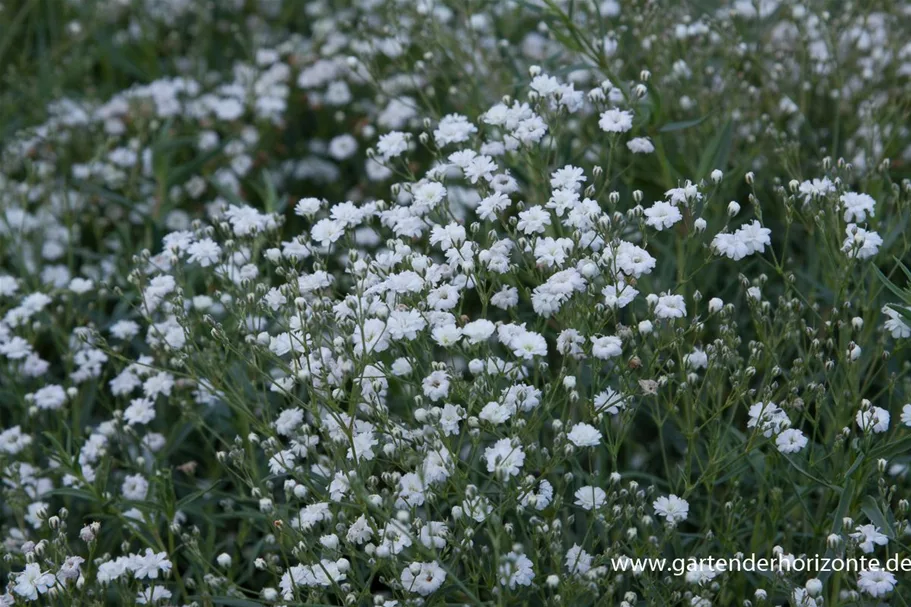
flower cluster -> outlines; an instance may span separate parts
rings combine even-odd
[[[707,566],[675,578],[638,560],[756,553],[764,557],[904,555],[911,530],[907,446],[911,436],[911,297],[906,224],[911,211],[911,132],[896,120],[911,71],[911,52],[901,35],[907,6],[827,12],[822,3],[735,2],[703,15],[672,3],[488,3],[469,15],[459,3],[308,2],[301,21],[290,2],[223,3],[147,2],[128,10],[115,1],[97,19],[127,60],[154,44],[175,46],[165,74],[55,99],[4,146],[0,190],[0,389],[9,403],[0,414],[0,529],[4,541],[0,605],[568,604],[854,604],[911,598],[900,574],[876,568],[835,573],[790,571],[763,578]],[[171,40],[174,27],[200,33],[200,40]],[[83,25],[76,19],[67,30],[78,45]]]

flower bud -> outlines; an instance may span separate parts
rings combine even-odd
[[[815,597],[820,595],[823,589],[823,585],[821,581],[816,578],[812,578],[806,582],[805,587],[810,596]]]

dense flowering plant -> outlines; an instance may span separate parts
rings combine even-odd
[[[772,0],[708,2],[353,0],[346,2],[87,0],[1,9],[5,123],[0,171],[0,571],[0,604],[257,606],[290,605],[906,605],[911,598],[911,357],[911,170],[911,4],[904,2],[789,3]],[[708,560],[751,556],[791,563],[818,559],[807,568],[737,571]],[[837,571],[829,561],[858,562],[862,567]]]

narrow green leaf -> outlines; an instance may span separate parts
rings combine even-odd
[[[713,169],[723,169],[727,164],[732,145],[733,131],[733,121],[729,119],[713,138],[701,155],[696,173],[697,179],[705,178]]]
[[[216,482],[205,488],[197,491],[180,499],[177,504],[177,509],[182,509],[194,501],[212,491],[222,482],[217,480]]]
[[[197,600],[202,601],[206,604],[222,605],[228,607],[263,607],[263,603],[256,601],[231,597],[219,596],[214,596],[196,595],[189,597],[192,600]]]
[[[885,286],[905,303],[911,303],[908,299],[908,295],[905,293],[886,276],[879,268],[874,265],[873,268],[876,275]]]
[[[874,525],[875,525],[884,533],[891,538],[895,537],[894,529],[881,510],[875,500],[872,496],[865,496],[862,503],[861,509]]]
[[[841,494],[834,516],[832,531],[833,534],[840,534],[843,528],[844,519],[848,515],[856,485],[855,481],[849,478],[841,490]],[[821,581],[825,582],[832,574],[831,567],[818,576]],[[825,553],[825,557],[830,559],[838,555],[834,548],[828,547]]]
[[[911,437],[905,437],[898,440],[887,443],[873,449],[869,453],[870,459],[882,459],[889,460],[895,457],[911,453]]]
[[[68,487],[62,487],[50,491],[45,495],[56,496],[63,496],[76,498],[91,501],[95,499],[93,495],[87,491]]]
[[[703,116],[703,117],[696,119],[673,122],[666,124],[658,130],[663,133],[679,131],[699,125],[707,119],[708,115]]]

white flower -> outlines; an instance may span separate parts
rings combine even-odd
[[[404,589],[410,592],[416,593],[422,596],[427,596],[439,589],[445,581],[446,577],[446,572],[439,565],[436,561],[427,563],[419,562],[413,563],[404,568],[401,574],[400,579]]]
[[[56,410],[61,409],[66,400],[66,393],[60,385],[49,385],[40,389],[27,397],[40,409],[45,410]]]
[[[413,369],[409,361],[405,358],[397,358],[391,366],[391,370],[394,375],[398,377],[404,377],[410,375]]]
[[[340,161],[349,158],[357,151],[358,147],[357,140],[351,135],[346,133],[335,137],[330,141],[328,149],[329,155],[333,158]]]
[[[21,427],[17,425],[0,432],[0,451],[9,454],[14,455],[20,452],[28,446],[32,441],[32,437],[22,432]]]
[[[748,247],[745,242],[738,238],[736,234],[720,233],[713,238],[711,245],[715,252],[736,261],[746,257],[750,252]]]
[[[827,194],[835,191],[835,185],[826,177],[821,179],[815,178],[810,181],[805,181],[799,184],[799,191],[804,197],[804,202],[809,202],[815,197],[822,197]]]
[[[295,206],[295,214],[304,217],[311,217],[317,213],[323,204],[318,198],[308,197],[299,200]]]
[[[346,537],[349,542],[359,545],[371,539],[373,535],[373,531],[364,515],[362,515],[349,526]]]
[[[600,113],[599,126],[603,131],[610,133],[623,133],[629,131],[632,127],[633,114],[627,111],[614,108]]]
[[[377,145],[377,150],[382,156],[387,161],[400,155],[408,150],[408,145],[407,134],[399,131],[394,131],[380,136]]]
[[[432,331],[432,337],[435,342],[442,347],[451,347],[457,344],[462,336],[462,329],[459,329],[454,323],[436,327]]]
[[[537,493],[530,490],[524,493],[520,497],[520,503],[525,507],[532,507],[539,511],[547,508],[553,500],[553,487],[551,483],[544,478],[538,485],[538,489]]]
[[[317,502],[306,506],[300,510],[298,514],[292,519],[292,527],[305,531],[310,531],[318,523],[331,520],[332,514],[329,508],[329,504],[325,502]]]
[[[123,417],[127,422],[128,425],[132,426],[137,424],[142,425],[146,424],[155,419],[155,403],[147,398],[134,398],[123,413]]]
[[[612,388],[608,388],[594,397],[594,404],[596,413],[607,413],[612,415],[616,415],[627,406],[626,399]]]
[[[646,224],[660,231],[670,228],[682,219],[682,215],[679,209],[673,204],[663,201],[658,201],[643,212],[646,218]]]
[[[859,546],[863,552],[870,553],[874,551],[876,545],[884,546],[888,544],[888,539],[874,524],[861,525],[856,527],[856,532],[851,534],[851,538],[857,541]]]
[[[493,322],[486,319],[481,319],[468,323],[462,327],[462,333],[467,339],[470,344],[474,345],[485,342],[494,332],[496,328]]]
[[[440,549],[446,546],[449,530],[447,526],[444,522],[436,521],[429,521],[421,528],[420,535],[420,541],[426,548],[435,548]]]
[[[588,572],[591,568],[593,557],[583,549],[578,544],[574,544],[566,553],[564,560],[564,566],[570,574],[579,575],[583,575]]]
[[[494,192],[494,193],[482,199],[478,205],[476,211],[480,219],[487,221],[493,220],[497,217],[511,205],[511,201],[505,193],[501,192]]]
[[[102,584],[107,584],[120,578],[129,570],[132,557],[120,557],[104,562],[98,568],[98,581]]]
[[[533,563],[526,555],[517,553],[512,551],[502,557],[498,570],[500,584],[507,586],[513,590],[518,586],[530,586],[535,575],[533,569]]]
[[[77,294],[84,294],[90,291],[94,287],[94,283],[90,280],[76,277],[72,279],[69,284],[68,288],[72,291]]]
[[[273,425],[279,435],[286,436],[291,436],[300,426],[304,419],[304,411],[298,408],[290,408],[282,411],[276,420]]]
[[[567,189],[575,191],[579,190],[581,186],[587,179],[582,168],[576,167],[572,165],[567,165],[562,168],[555,171],[551,175],[550,186],[554,189]]]
[[[66,582],[68,580],[75,580],[79,578],[81,574],[81,565],[86,561],[82,557],[74,556],[68,556],[59,569],[56,575],[57,579],[62,582]]]
[[[144,556],[136,555],[131,558],[130,566],[136,579],[158,579],[160,572],[167,572],[171,570],[172,564],[165,552],[154,553],[151,549],[147,548]]]
[[[140,328],[139,324],[133,321],[127,320],[121,320],[112,325],[109,330],[110,334],[117,339],[126,340],[136,336],[139,332]]]
[[[386,329],[390,339],[411,341],[417,338],[419,332],[425,328],[427,324],[418,310],[395,310],[387,317]]]
[[[397,498],[397,507],[404,508],[414,507],[423,505],[425,500],[425,486],[423,481],[418,474],[412,472],[403,475],[400,479],[399,484],[399,492]]]
[[[344,224],[328,218],[324,218],[317,222],[311,230],[311,238],[319,243],[321,246],[326,247],[339,240],[344,234]]]
[[[875,232],[866,230],[857,226],[856,224],[852,223],[846,227],[846,237],[843,243],[842,251],[846,253],[849,258],[868,259],[874,256],[878,253],[880,247],[883,243],[883,239]]]
[[[694,370],[702,368],[707,368],[708,362],[708,357],[702,349],[698,348],[694,348],[690,353],[684,356],[684,362],[690,369]]]
[[[840,196],[840,200],[844,208],[844,220],[847,222],[860,222],[865,221],[868,213],[871,217],[875,216],[875,208],[876,202],[871,196],[862,193],[846,192]]]
[[[686,316],[686,308],[684,300],[681,295],[661,295],[658,299],[655,309],[656,316],[660,319],[667,319],[682,318]]]
[[[567,437],[576,447],[591,447],[598,446],[602,438],[601,432],[589,424],[583,423],[579,423],[574,426],[572,430],[568,433]]]
[[[538,240],[535,245],[534,254],[538,265],[546,267],[562,267],[573,248],[573,241],[567,238],[562,238],[554,239],[550,237],[546,237]]]
[[[440,183],[433,181],[422,181],[412,187],[412,191],[413,205],[422,212],[432,209],[439,204],[443,200],[447,193],[447,189]]]
[[[488,472],[501,476],[507,477],[516,476],[520,471],[525,459],[525,455],[524,451],[520,445],[514,445],[512,441],[508,438],[499,439],[493,446],[487,448],[484,454],[487,464],[487,468]]]
[[[811,592],[807,587],[797,587],[792,590],[791,597],[794,605],[801,607],[822,607],[815,597],[818,597],[822,590],[816,591],[815,586],[811,580],[807,582],[807,586],[815,589]]]
[[[543,234],[547,225],[551,225],[551,221],[550,214],[540,207],[534,206],[518,214],[518,219],[517,228],[526,235],[539,234]]]
[[[603,288],[601,292],[605,299],[605,305],[614,308],[624,308],[632,302],[640,292],[633,287],[622,282],[615,285],[608,285]]]
[[[749,408],[749,413],[750,420],[747,425],[748,428],[760,428],[766,438],[770,438],[773,434],[777,434],[790,427],[790,420],[785,412],[774,403],[757,402]]]
[[[674,524],[687,520],[689,509],[689,505],[687,501],[675,495],[662,496],[655,500],[653,504],[656,514],[665,518],[668,523]]]
[[[493,511],[493,507],[488,499],[482,495],[475,495],[471,496],[467,496],[462,503],[461,509],[473,519],[477,522],[484,522],[489,514]],[[473,492],[477,489],[473,486],[469,485],[469,489]]]
[[[618,247],[607,247],[602,257],[604,265],[609,268],[614,269],[628,276],[638,278],[644,274],[649,274],[655,268],[657,260],[642,248],[623,240]]]
[[[443,407],[440,413],[439,422],[445,436],[450,436],[455,435],[459,433],[459,423],[464,417],[460,408],[452,404],[447,403]]]
[[[17,279],[12,276],[4,274],[5,275],[0,275],[0,296],[7,297],[11,296],[18,292],[19,286]]]
[[[807,445],[808,440],[804,434],[798,429],[789,428],[781,432],[776,438],[776,445],[779,451],[786,454],[796,453],[803,449]]]
[[[890,572],[879,569],[861,571],[858,576],[858,587],[864,592],[873,597],[882,597],[888,594],[894,589],[896,582],[895,575]]]
[[[441,147],[451,143],[460,143],[468,140],[471,135],[477,132],[477,127],[468,122],[467,117],[456,114],[449,114],[441,119],[433,134],[437,145]]]
[[[898,339],[902,339],[911,337],[911,327],[897,309],[887,305],[882,308],[882,312],[889,317],[884,324],[884,328],[890,333],[893,338]],[[911,308],[901,307],[904,310],[911,310]]]
[[[888,411],[879,407],[873,407],[858,411],[855,417],[858,427],[865,432],[882,433],[888,431],[891,416]]]
[[[761,253],[765,251],[765,247],[771,244],[770,234],[771,230],[762,226],[758,221],[755,220],[742,226],[735,232],[735,237],[744,243],[750,253]]]
[[[156,416],[154,402],[146,398],[132,399],[131,403],[124,412],[124,418],[129,425],[142,425],[147,424],[153,420]]]
[[[702,200],[703,195],[699,190],[699,186],[687,180],[683,187],[673,188],[665,192],[665,195],[672,204],[687,204],[693,201],[697,201]]]
[[[510,345],[514,355],[525,360],[530,360],[536,356],[547,356],[547,343],[543,336],[537,333],[527,331],[523,331],[521,334],[512,339]]]
[[[639,138],[634,138],[627,142],[627,146],[630,151],[635,154],[649,154],[654,152],[655,148],[649,137],[637,137]]]
[[[56,579],[53,574],[41,571],[40,565],[36,563],[28,563],[22,572],[15,574],[14,583],[12,590],[14,593],[31,601],[37,600],[40,594],[44,594],[57,583]]]
[[[606,502],[606,493],[602,488],[591,486],[586,486],[579,489],[575,492],[575,504],[586,510],[593,510],[601,507]]]
[[[137,593],[136,599],[136,603],[142,605],[151,605],[168,599],[172,597],[172,592],[161,586],[154,586],[142,590]]]
[[[221,247],[210,238],[206,238],[190,245],[187,250],[189,256],[188,260],[192,263],[198,263],[203,267],[209,267],[219,262],[221,253]]]
[[[444,371],[438,370],[433,372],[424,379],[422,383],[423,393],[434,402],[445,398],[449,393],[450,384],[449,375]]]
[[[699,586],[705,585],[719,575],[720,571],[706,563],[698,563],[694,566],[687,567],[685,578],[686,582],[692,584]],[[699,603],[693,603],[694,607]],[[705,606],[710,607],[710,605]]]
[[[141,474],[137,474],[127,476],[124,481],[121,490],[124,497],[129,500],[143,500],[147,497],[149,486],[148,482]]]
[[[620,338],[616,336],[603,336],[601,337],[592,337],[591,339],[593,346],[592,351],[592,355],[596,358],[604,360],[616,357],[622,355],[622,342]]]

